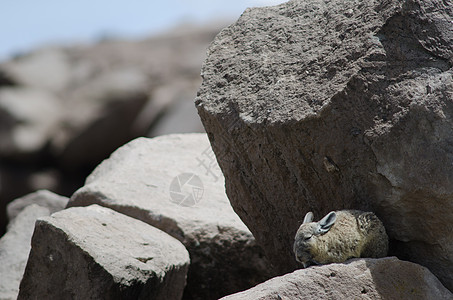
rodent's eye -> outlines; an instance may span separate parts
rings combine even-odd
[[[310,236],[304,236],[304,240],[307,241],[310,239],[311,239],[312,235],[308,235]]]

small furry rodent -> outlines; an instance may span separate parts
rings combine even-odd
[[[308,212],[305,217],[303,223],[299,228],[295,236],[294,251],[296,260],[303,264],[304,268],[314,264],[338,263],[343,262],[350,258],[366,257],[375,258],[386,257],[388,250],[388,237],[382,223],[374,213],[355,210],[340,210],[342,211],[331,212],[318,222],[313,222],[313,212]]]

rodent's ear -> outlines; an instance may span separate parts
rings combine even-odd
[[[308,212],[305,216],[304,219],[303,224],[312,222],[314,217],[314,216],[312,212]]]
[[[336,213],[333,211],[328,214],[322,219],[318,222],[318,227],[317,229],[318,233],[323,234],[329,231],[330,229],[334,224],[336,220]]]

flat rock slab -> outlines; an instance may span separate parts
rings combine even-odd
[[[69,201],[69,198],[62,196],[56,194],[47,190],[40,190],[35,192],[16,199],[7,205],[7,216],[10,222],[24,209],[28,206],[34,204],[44,207],[49,208],[50,214],[64,209]]]
[[[409,300],[416,299],[453,299],[453,294],[443,286],[439,280],[426,268],[416,264],[399,260],[394,257],[379,259],[355,259],[342,264],[334,264],[312,267],[271,279],[249,290],[222,298],[222,300],[260,300],[307,299],[405,299]]]
[[[180,242],[161,231],[140,221],[118,213],[108,208],[93,205],[89,207],[70,208],[38,220],[32,240],[32,248],[24,276],[20,286],[19,299],[181,299],[186,281],[186,275],[190,260],[187,251]]]
[[[92,204],[102,205],[150,224],[166,232],[181,241],[189,251],[191,258],[191,264],[188,276],[188,283],[185,297],[192,297],[198,299],[217,299],[225,295],[249,288],[269,278],[268,268],[261,250],[256,244],[253,236],[232,209],[224,190],[224,179],[216,162],[206,134],[179,134],[159,137],[153,139],[139,138],[118,149],[87,178],[85,186],[78,190],[71,198],[68,206],[84,206]]]
[[[0,240],[0,299],[4,300],[9,299],[17,299],[19,291],[19,286],[24,273],[31,246],[30,245],[36,220],[40,217],[48,216],[52,213],[48,208],[40,206],[35,203],[24,208],[9,225],[6,234]]]
[[[453,6],[446,0],[416,0],[394,1],[325,0],[303,1],[290,1],[278,6],[247,9],[237,22],[222,31],[211,44],[202,72],[203,80],[196,102],[199,113],[226,179],[226,191],[234,209],[252,232],[271,262],[281,274],[294,270],[297,266],[292,249],[295,232],[309,210],[317,216],[323,216],[332,210],[355,209],[374,212],[384,223],[396,255],[426,266],[449,288],[453,291],[453,233],[451,226],[453,218]]]

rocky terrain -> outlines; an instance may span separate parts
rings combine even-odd
[[[453,164],[453,5],[441,0],[369,1],[347,0],[293,0],[278,6],[248,9],[236,22],[222,30],[185,29],[139,42],[107,41],[88,47],[44,49],[0,64],[0,198],[10,221],[0,243],[0,299],[437,299],[453,299],[453,237],[451,228]],[[331,210],[356,209],[372,211],[380,218],[390,239],[389,258],[358,258],[339,263],[313,266],[300,270],[293,253],[294,236],[307,211],[313,211],[317,220]],[[206,47],[212,39],[201,73],[202,83],[198,74]],[[207,133],[167,133],[202,131],[195,106]],[[195,99],[195,89],[202,84]]]
[[[182,26],[148,39],[139,41],[108,40],[92,45],[68,47],[47,47],[22,55],[0,64],[0,235],[4,232],[7,221],[5,208],[8,203],[16,198],[40,189],[47,189],[68,197],[82,185],[87,175],[104,159],[120,146],[138,136],[152,137],[163,134],[204,131],[193,103],[198,88],[201,82],[200,71],[207,47],[223,25],[213,24],[205,27]]]
[[[216,299],[251,287],[268,279],[273,275],[261,249],[248,229],[234,212],[224,191],[224,179],[216,162],[205,133],[165,135],[151,139],[143,137],[133,140],[117,150],[91,173],[84,186],[74,193],[70,199],[45,191],[39,191],[15,200],[8,205],[8,215],[12,220],[7,232],[0,241],[0,275],[7,280],[0,282],[0,299],[26,299],[35,298],[64,299],[74,297],[78,299],[180,299],[183,294],[183,299]]]
[[[115,151],[110,158],[99,165],[87,179],[85,185],[71,197],[68,207],[87,206],[94,204],[102,205],[149,224],[167,233],[182,243],[190,253],[191,261],[188,276],[186,295],[193,299],[215,299],[238,290],[242,290],[268,279],[271,274],[261,248],[256,244],[252,234],[233,211],[224,191],[224,179],[215,161],[206,134],[187,134],[183,135],[167,135],[152,139],[140,138],[133,141]]]

